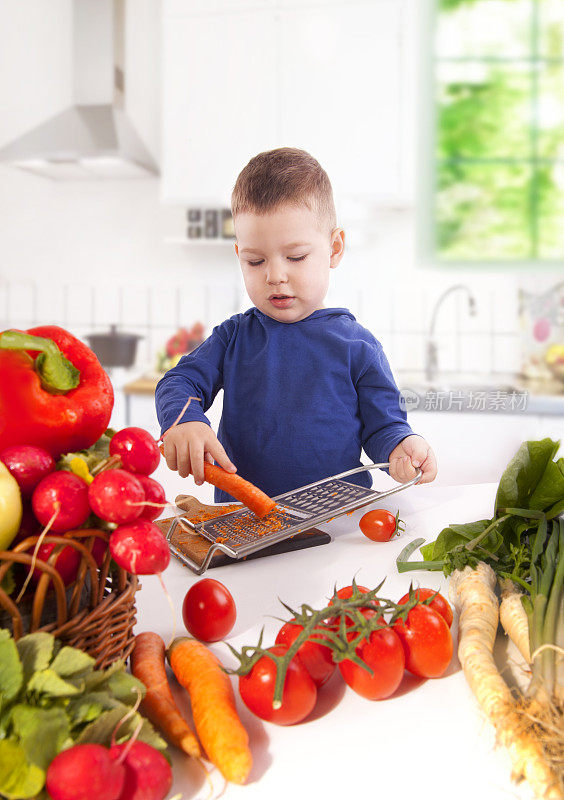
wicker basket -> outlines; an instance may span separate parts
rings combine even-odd
[[[51,633],[65,644],[82,649],[95,658],[97,667],[105,668],[115,661],[127,658],[133,647],[133,628],[136,620],[135,593],[139,587],[137,578],[116,565],[112,560],[107,546],[109,534],[100,530],[84,529],[61,535],[46,535],[43,543],[54,543],[55,547],[47,562],[36,560],[35,569],[43,573],[35,584],[30,583],[20,602],[15,602],[20,586],[10,595],[0,587],[0,628],[11,628],[15,640],[30,632],[43,631]],[[27,537],[10,551],[0,551],[0,585],[10,567],[15,567],[16,583],[26,576],[32,561],[33,553],[38,537]],[[80,562],[76,579],[71,586],[66,588],[59,573],[52,565],[62,548],[69,545],[80,552]],[[106,542],[105,552],[99,566],[91,553],[97,538]]]

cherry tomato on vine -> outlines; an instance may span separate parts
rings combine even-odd
[[[182,609],[183,621],[188,631],[196,638],[206,642],[214,642],[225,638],[232,629],[236,620],[236,607],[232,595],[222,583],[213,579],[204,578],[192,585],[185,596]]]
[[[355,692],[368,699],[375,700],[382,700],[392,695],[398,687],[403,677],[405,665],[404,649],[400,639],[393,629],[386,627],[374,630],[367,639],[362,640],[355,650],[360,659],[372,669],[372,674],[349,659],[339,663],[339,669],[345,681]]]
[[[427,605],[441,615],[450,628],[453,620],[453,613],[451,607],[446,599],[439,593],[432,589],[426,588],[419,588],[413,591],[418,600],[424,601],[433,596],[433,600]],[[406,604],[410,598],[407,592],[398,602],[398,604]]]
[[[395,516],[385,509],[375,509],[365,514],[360,520],[359,526],[363,534],[373,541],[386,542],[403,530],[403,524],[399,517],[399,513]]]
[[[405,623],[401,618],[396,620],[393,625],[393,629],[400,638],[404,648],[405,654],[406,669],[419,677],[430,678],[440,677],[449,666],[453,652],[453,645],[451,633],[447,624],[441,615],[428,606],[418,605],[409,611]]]
[[[338,590],[336,594],[339,599],[348,599],[352,597],[355,587],[349,585]],[[359,607],[358,611],[367,619],[374,616],[377,612],[371,608]],[[337,630],[339,626],[339,616],[328,618],[326,625],[333,630]],[[345,621],[346,626],[349,627],[353,625],[355,621],[352,616],[348,614]],[[356,589],[363,594],[371,591],[364,586],[356,585]],[[354,632],[346,636],[349,641],[355,634]],[[373,603],[378,606],[381,604],[375,599]],[[333,605],[333,600],[329,600],[329,605]],[[385,621],[382,617],[382,623],[385,624]]]
[[[299,647],[297,654],[318,688],[324,684],[334,672],[335,666],[331,648],[314,641],[307,640]],[[303,631],[303,627],[291,620],[283,625],[276,636],[275,643],[291,646],[299,634]],[[317,625],[314,632],[316,636],[322,637],[325,626]]]
[[[259,659],[250,672],[239,678],[239,689],[242,700],[252,713],[264,720],[281,725],[294,725],[306,718],[314,708],[317,697],[317,687],[297,655],[291,660],[286,673],[281,707],[277,709],[272,708],[276,676],[276,664],[269,656],[265,655]],[[283,655],[288,649],[286,645],[279,644],[267,649],[277,655]]]

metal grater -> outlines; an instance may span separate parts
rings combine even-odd
[[[171,552],[197,574],[201,574],[207,569],[214,553],[218,550],[235,559],[240,559],[310,528],[350,512],[405,489],[419,481],[422,474],[420,469],[412,480],[382,492],[352,484],[342,479],[359,472],[388,467],[390,462],[364,465],[277,496],[273,498],[277,503],[277,510],[269,515],[269,523],[274,520],[280,522],[280,528],[273,532],[271,525],[267,526],[248,509],[239,507],[234,511],[201,523],[192,523],[182,516],[182,527],[186,527],[208,539],[211,543],[202,563],[198,563],[172,545],[170,540],[180,523],[178,517],[173,521],[167,535]]]

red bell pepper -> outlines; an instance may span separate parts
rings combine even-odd
[[[114,396],[111,381],[91,349],[64,329],[56,326],[41,326],[24,331],[4,331],[0,336],[0,450],[15,444],[29,444],[43,447],[57,459],[61,454],[87,448],[100,438],[108,426],[113,406]]]

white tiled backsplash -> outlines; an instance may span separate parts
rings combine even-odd
[[[207,334],[224,319],[252,305],[242,290],[240,279],[234,276],[232,280],[191,283],[185,286],[89,286],[69,284],[55,287],[41,283],[22,282],[0,283],[0,330],[11,327],[26,328],[41,324],[59,324],[83,339],[88,333],[108,329],[110,324],[117,324],[120,330],[141,335],[135,371],[149,371],[154,368],[157,352],[180,326],[189,326],[197,320],[204,322]],[[521,350],[516,298],[489,289],[481,292],[472,287],[476,302],[476,316],[469,316],[465,294],[454,295],[442,306],[435,325],[440,370],[462,370],[482,373],[519,372],[521,365]],[[328,306],[346,307],[381,341],[393,370],[423,371],[425,362],[425,348],[432,309],[439,293],[433,290],[423,291],[374,286],[352,287],[344,283],[331,288],[326,302]]]

